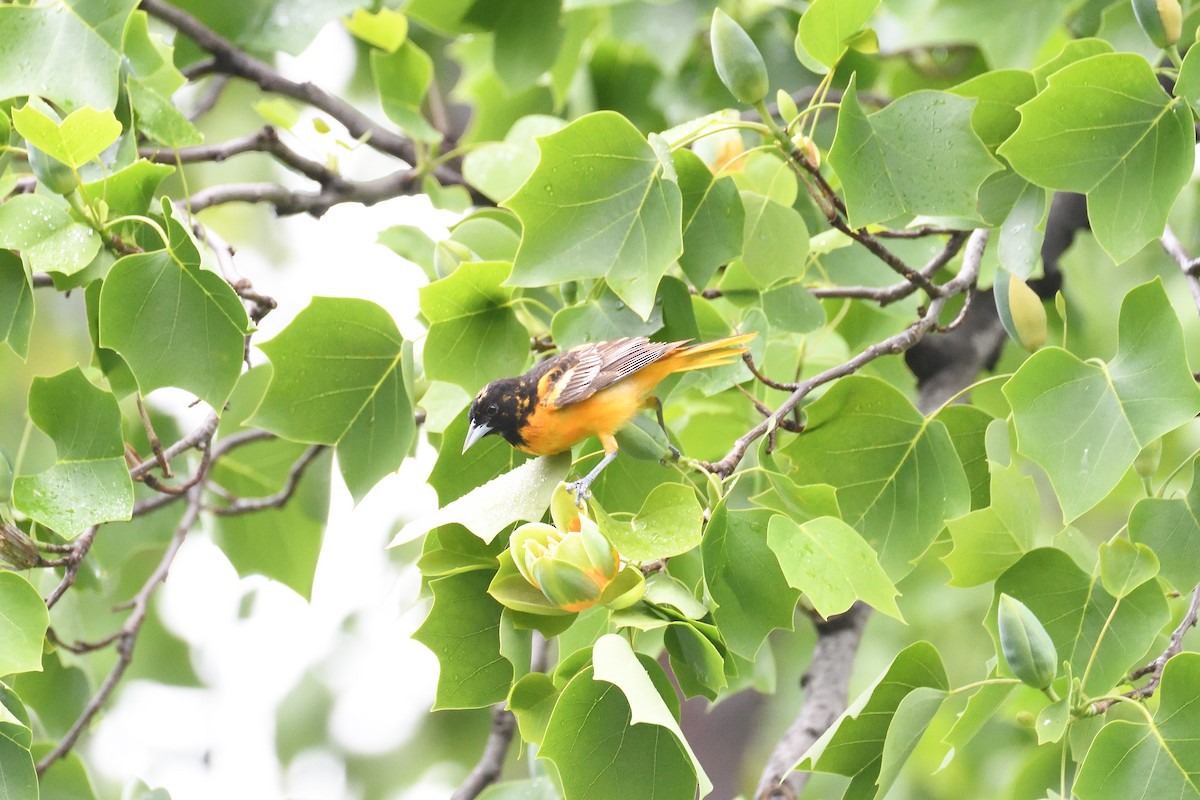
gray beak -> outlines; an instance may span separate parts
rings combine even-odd
[[[492,426],[485,424],[478,424],[471,422],[469,426],[467,434],[464,441],[462,452],[464,453],[480,439],[492,431]]]

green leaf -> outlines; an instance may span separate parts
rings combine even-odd
[[[453,523],[461,524],[485,542],[490,542],[502,530],[517,521],[539,521],[548,507],[552,494],[559,483],[565,479],[570,465],[570,453],[533,459],[446,504],[434,513],[405,525],[392,540],[388,547],[394,547],[417,538],[436,527]]]
[[[415,423],[402,368],[405,344],[391,316],[383,308],[365,299],[315,297],[284,331],[260,347],[272,362],[273,372],[270,386],[250,422],[292,441],[337,445],[340,470],[357,502],[384,476],[396,470],[406,455],[415,434]]]
[[[20,745],[12,739],[0,732],[0,773],[3,777],[3,783],[0,787],[4,800],[39,800],[38,781],[33,759],[28,748]],[[0,14],[0,24],[4,20]],[[6,10],[0,7],[0,12]]]
[[[949,757],[964,749],[986,724],[998,713],[1014,690],[1017,685],[1009,681],[985,684],[971,696],[966,705],[942,740],[946,744],[950,746]],[[987,676],[989,680],[998,677],[994,671]]]
[[[58,653],[46,653],[41,658],[41,670],[22,673],[12,683],[13,689],[18,691],[26,707],[34,711],[42,728],[49,737],[58,738],[64,736],[85,708],[92,695],[92,688],[85,672],[79,667],[63,665]],[[160,551],[156,563],[161,557]]]
[[[90,383],[79,368],[74,368],[51,378],[34,378],[29,393],[29,415],[34,424],[54,441],[58,463],[43,472],[33,475],[18,475],[13,486],[13,506],[65,537],[74,538],[89,526],[110,520],[129,520],[133,504],[133,488],[125,460],[119,408],[115,397]]]
[[[942,559],[952,574],[951,586],[975,586],[994,580],[1033,547],[1041,505],[1035,484],[1014,465],[1003,467],[993,464],[991,472],[990,505],[947,523],[955,548]]]
[[[1184,652],[1167,661],[1157,693],[1160,700],[1152,722],[1117,720],[1105,725],[1088,750],[1074,784],[1074,793],[1082,800],[1107,800],[1111,798],[1160,797],[1200,798],[1200,750],[1196,746],[1196,732],[1200,727],[1200,703],[1196,702],[1195,688],[1200,682],[1200,654]]]
[[[630,707],[630,725],[645,724],[656,726],[670,733],[689,756],[700,788],[700,795],[704,796],[712,790],[712,785],[686,740],[672,711],[663,700],[660,687],[648,672],[646,662],[639,659],[625,639],[615,634],[606,634],[596,641],[593,650],[594,681],[609,683],[617,687]]]
[[[310,595],[329,508],[330,459],[326,453],[308,466],[287,503],[281,508],[234,516],[218,516],[215,520],[214,540],[241,575],[260,574],[280,582],[307,599]],[[211,479],[224,489],[239,497],[254,498],[269,496],[283,489],[293,466],[307,449],[304,445],[279,439],[248,443],[226,454],[212,468]],[[218,430],[218,440],[251,428],[244,422],[261,400],[271,375],[270,367],[263,365],[246,372],[232,395]]]
[[[919,91],[904,96],[874,114],[867,115],[859,104],[853,79],[841,102],[836,135],[828,159],[845,188],[850,224],[855,228],[905,215],[933,215],[977,219],[977,197],[981,184],[1000,167],[970,125],[976,102],[944,92]]]
[[[677,184],[663,175],[663,165],[647,141],[627,119],[613,112],[603,111],[580,117],[561,131],[538,140],[540,161],[529,180],[505,204],[520,217],[525,233],[508,283],[517,286],[546,286],[577,279],[604,277],[613,291],[644,319],[651,313],[659,279],[682,252],[682,200]]]
[[[78,753],[71,752],[55,762],[40,776],[38,800],[96,800],[97,795],[82,759]],[[49,743],[39,743],[33,747],[31,752],[35,759],[43,759],[53,748]]]
[[[620,523],[604,515],[601,509],[593,505],[601,530],[623,557],[631,561],[646,562],[678,555],[693,549],[701,542],[702,509],[691,486],[677,483],[664,483],[655,487],[643,503],[641,509],[629,523]]]
[[[1116,356],[1108,364],[1082,361],[1059,348],[1044,348],[1026,361],[1002,389],[1013,410],[1019,450],[1046,469],[1069,523],[1094,506],[1114,488],[1144,446],[1200,413],[1200,392],[1186,365],[1181,328],[1159,279],[1131,290],[1123,301],[1118,325],[1119,345]]]
[[[174,46],[165,42],[160,34],[149,32],[149,14],[139,10],[131,15],[125,29],[123,46],[124,54],[128,59],[133,72],[144,86],[165,98],[170,97],[188,81],[174,64]]]
[[[441,666],[434,709],[483,707],[505,699],[514,677],[513,667],[500,653],[500,621],[502,606],[486,593],[493,574],[485,571],[473,571],[430,581],[434,603],[429,615],[412,637],[434,652]]]
[[[434,269],[434,255],[435,243],[420,227],[407,225],[396,225],[379,232],[378,243],[419,266],[431,282],[440,277]]]
[[[801,51],[820,64],[830,69],[834,68],[848,48],[847,42],[860,32],[879,5],[879,0],[815,0],[802,15],[799,25],[795,45],[802,62],[809,66]]]
[[[373,46],[390,53],[396,51],[406,40],[408,33],[408,21],[406,15],[385,7],[375,12],[370,12],[362,8],[356,8],[349,18],[343,19],[343,23],[347,30],[357,38]]]
[[[443,137],[424,117],[421,107],[433,79],[433,63],[429,55],[411,41],[406,41],[392,53],[376,50],[370,53],[371,66],[384,112],[406,135],[423,142],[437,142]]]
[[[137,130],[155,141],[167,147],[175,148],[198,144],[203,140],[202,134],[168,97],[164,96],[144,82],[131,76],[126,83],[131,101],[136,111]]]
[[[883,798],[896,781],[900,770],[912,754],[947,695],[945,689],[921,686],[906,694],[897,706],[883,746],[875,798]]]
[[[24,96],[40,96],[68,109],[90,106],[101,109],[115,107],[118,95],[118,77],[121,60],[121,34],[130,13],[136,6],[136,0],[120,0],[104,3],[73,0],[51,6],[0,6],[0,41],[5,43],[4,58],[0,60],[0,99]]]
[[[516,121],[501,142],[486,143],[468,153],[463,160],[463,175],[468,182],[496,202],[502,202],[513,196],[538,166],[539,152],[535,139],[558,132],[567,124],[557,117],[541,115],[530,115]]]
[[[24,360],[27,356],[35,309],[35,304],[31,277],[20,257],[8,250],[0,250],[0,342],[6,342],[13,351]]]
[[[773,514],[763,510],[731,511],[723,501],[713,510],[701,544],[705,585],[716,606],[712,616],[732,651],[747,658],[754,658],[767,635],[775,628],[791,630],[799,592],[789,586],[775,555],[767,543],[768,524]]]
[[[0,571],[0,675],[41,670],[43,643],[49,623],[49,617],[45,604],[36,589],[23,577],[13,572]]]
[[[174,167],[140,159],[130,165],[108,175],[103,179],[83,184],[82,189],[88,196],[106,204],[111,217],[146,214],[159,184],[175,171]]]
[[[679,256],[679,263],[689,281],[698,288],[706,286],[718,267],[739,256],[742,251],[745,212],[734,179],[727,175],[716,179],[702,160],[692,150],[680,149],[672,153],[682,199],[683,254]]]
[[[1050,201],[1050,193],[1036,185],[1027,183],[1018,196],[1001,226],[997,250],[1000,264],[1005,270],[1023,280],[1030,279],[1040,258],[1045,231],[1040,229],[1048,212]]]
[[[43,271],[70,275],[81,270],[89,264],[99,251],[101,244],[100,236],[91,228],[74,220],[62,205],[40,195],[22,194],[10,198],[0,205],[0,248],[19,249],[33,272]],[[0,7],[0,13],[8,9]]]
[[[796,466],[792,478],[799,484],[828,484],[836,488],[843,519],[857,529],[875,550],[888,577],[896,581],[908,573],[913,564],[943,528],[945,520],[967,512],[971,496],[962,467],[944,424],[923,417],[901,393],[879,379],[852,375],[837,382],[832,389],[808,407],[806,432],[783,450]]]
[[[1200,51],[1193,48],[1188,48],[1174,88],[1175,95],[1186,99],[1194,110],[1200,110]]]
[[[912,747],[912,732],[926,713],[935,693],[922,692],[914,703],[904,704],[905,698],[917,689],[926,688],[943,692],[949,688],[942,662],[935,648],[927,642],[917,642],[899,653],[888,669],[852,703],[842,715],[800,759],[796,769],[842,774],[852,779],[845,796],[852,798],[873,798],[887,790],[883,780],[895,777],[891,766],[887,777],[881,773],[885,752],[892,750],[888,763],[893,764]],[[894,721],[902,752],[896,752],[887,746]],[[905,705],[905,713],[900,715],[901,705]],[[874,791],[878,782],[881,792]]]
[[[1187,497],[1167,499],[1144,498],[1135,504],[1129,518],[1129,533],[1132,541],[1150,546],[1161,562],[1161,573],[1181,594],[1200,582],[1200,548],[1195,546],[1200,539],[1200,481],[1194,478],[1192,487]]]
[[[74,111],[59,123],[40,112],[29,103],[12,112],[14,127],[31,144],[50,156],[76,169],[96,158],[120,136],[122,127],[111,110],[97,110],[88,106]]]
[[[743,191],[740,196],[745,215],[741,260],[747,271],[761,289],[781,279],[801,275],[808,257],[809,241],[808,232],[802,216],[792,207],[783,205],[754,192]]]
[[[685,697],[702,696],[710,700],[715,700],[728,683],[725,672],[724,661],[721,653],[713,642],[692,624],[677,622],[668,625],[664,631],[664,643],[670,658],[671,668]]]
[[[799,524],[785,516],[776,514],[769,522],[767,542],[778,558],[789,585],[803,592],[820,615],[825,618],[845,612],[857,600],[861,600],[893,618],[904,621],[895,599],[900,594],[879,565],[878,556],[856,531],[840,519],[833,517],[822,517]]]
[[[1021,601],[1042,621],[1061,659],[1070,662],[1074,674],[1083,679],[1083,691],[1089,696],[1100,696],[1112,689],[1145,654],[1168,619],[1169,614],[1161,588],[1153,581],[1147,582],[1119,601],[1104,591],[1097,576],[1090,576],[1081,570],[1064,551],[1043,547],[1028,553],[995,582],[996,596],[1007,594]],[[994,603],[988,620],[995,620]]]
[[[826,321],[825,311],[818,300],[797,280],[785,280],[763,292],[762,297],[763,310],[772,329],[802,333],[809,333],[822,327]]]
[[[191,391],[219,412],[231,393],[241,371],[245,344],[244,336],[252,329],[240,298],[218,274],[202,269],[197,261],[181,261],[166,250],[124,256],[114,264],[104,282],[100,297],[100,345],[119,353],[131,369],[143,394],[168,385]]]
[[[1136,544],[1126,539],[1119,538],[1100,544],[1099,551],[1100,571],[1102,584],[1107,592],[1117,598],[1124,598],[1137,588],[1157,575],[1160,567],[1158,558],[1153,550],[1144,544]]]
[[[523,741],[540,746],[543,740],[548,722],[558,697],[558,690],[550,676],[543,673],[535,672],[524,676],[513,684],[506,706],[515,714]]]
[[[521,373],[529,356],[529,333],[517,318],[512,302],[511,290],[501,287],[511,266],[506,262],[463,263],[449,276],[420,289],[421,311],[431,324],[424,351],[426,373],[430,379],[449,382],[460,386],[473,396],[483,385],[495,379]]]
[[[174,0],[173,5],[179,6],[228,39],[236,46],[257,54],[273,54],[276,49],[297,56],[308,46],[327,23],[349,14],[355,9],[369,4],[364,0],[256,0],[250,3],[243,0]],[[185,47],[177,42],[177,48],[186,51],[178,63],[190,63],[199,57],[197,48],[189,42]]]
[[[597,298],[561,309],[554,316],[550,327],[553,339],[561,351],[588,342],[606,341],[626,336],[650,336],[662,328],[662,305],[659,298],[647,319],[643,320],[611,291],[607,286]]]
[[[486,0],[486,2],[475,2],[470,12],[465,17],[464,22],[481,26],[494,31],[493,62],[496,73],[511,89],[517,90],[525,88],[532,84],[554,64],[564,32],[560,24],[561,0]]]
[[[986,449],[986,431],[995,418],[976,406],[953,404],[940,410],[934,417],[945,425],[962,464],[971,492],[971,506],[972,510],[987,507],[990,502],[990,473]]]
[[[523,780],[501,781],[490,786],[479,795],[479,800],[559,800],[559,795],[553,781],[546,777],[538,777]]]
[[[1021,119],[1017,108],[1037,94],[1037,86],[1032,73],[1024,70],[1005,69],[988,72],[963,82],[949,89],[950,93],[964,97],[978,99],[970,119],[972,128],[990,151],[994,152],[1018,128]]]
[[[1191,174],[1194,158],[1194,134],[1191,116],[1184,103],[1164,93],[1151,66],[1142,57],[1128,53],[1100,54],[1069,65],[1050,76],[1048,88],[1020,108],[1022,124],[999,151],[1022,176],[1045,188],[1086,193],[1092,230],[1100,243],[1118,264],[1127,260],[1149,242],[1161,236],[1172,204]]]

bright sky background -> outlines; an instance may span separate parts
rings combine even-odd
[[[411,565],[398,572],[384,549],[399,517],[410,518],[436,508],[436,494],[424,484],[435,453],[424,444],[417,458],[379,484],[356,509],[335,468],[329,521],[310,604],[285,587],[261,578],[241,579],[206,534],[198,530],[187,539],[157,600],[166,625],[193,647],[193,664],[207,688],[185,689],[141,681],[126,684],[87,742],[90,758],[105,779],[122,783],[135,777],[168,790],[174,800],[348,798],[341,760],[330,752],[304,752],[284,773],[275,752],[275,715],[278,704],[310,666],[324,662],[321,676],[337,697],[329,735],[341,748],[366,755],[388,751],[405,742],[432,704],[438,662],[430,652],[409,638],[426,614],[427,602],[418,600],[419,574]],[[365,297],[386,307],[408,339],[424,333],[414,320],[423,273],[376,243],[378,231],[398,223],[417,225],[438,239],[455,217],[433,209],[424,197],[399,199],[368,208],[348,206],[334,208],[318,222],[304,215],[278,220],[288,245],[287,256],[270,260],[249,241],[228,236],[238,252],[235,265],[261,291],[276,298],[281,306],[264,320],[257,342],[270,340],[316,295]],[[279,67],[289,77],[314,80],[336,92],[349,78],[353,46],[341,25],[329,25],[301,58],[281,60]],[[447,795],[451,786],[433,774],[396,799]],[[338,154],[350,175],[372,174],[369,151]],[[159,405],[191,399],[165,390],[151,396]],[[354,633],[341,631],[347,616],[359,613]],[[241,608],[248,593],[255,595],[248,614]],[[302,121],[296,130],[312,130]]]

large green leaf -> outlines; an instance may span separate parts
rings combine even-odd
[[[517,317],[512,304],[512,290],[501,287],[511,268],[507,262],[463,263],[449,276],[420,289],[421,311],[431,324],[424,351],[425,370],[429,378],[457,384],[473,396],[484,385],[492,380],[521,373],[529,356],[529,334]]]
[[[101,244],[99,235],[90,227],[74,220],[61,203],[40,195],[24,194],[10,198],[0,205],[0,247],[20,250],[32,271],[41,271],[70,275],[81,270],[89,264],[99,251]],[[0,6],[0,13],[8,9]]]
[[[858,101],[853,79],[840,105],[837,130],[828,159],[844,186],[850,222],[855,228],[905,215],[937,215],[973,219],[978,217],[977,196],[984,179],[1001,167],[972,128],[974,100],[943,92],[921,91],[906,95],[873,114],[867,115]]]
[[[433,78],[433,64],[431,58],[412,41],[406,41],[393,52],[374,50],[370,55],[370,61],[383,108],[388,117],[399,126],[402,132],[415,139],[431,142],[440,140],[441,134],[425,119],[421,106]]]
[[[1004,468],[992,463],[990,487],[991,505],[949,522],[947,526],[953,539],[954,549],[942,558],[953,575],[951,584],[957,586],[974,586],[994,580],[1032,547],[1040,510],[1040,501],[1034,481],[1020,472],[1014,464]]]
[[[41,667],[43,644],[49,621],[47,609],[36,589],[23,577],[13,572],[0,571],[0,676],[29,671],[39,671]]]
[[[137,4],[136,0],[70,0],[62,3],[35,7],[0,5],[0,99],[34,95],[43,97],[72,110],[87,105],[101,109],[114,107],[117,101],[118,77],[121,61],[121,36],[126,20]]]
[[[539,165],[520,190],[505,203],[520,217],[525,233],[508,283],[517,286],[545,286],[576,279],[604,277],[615,293],[643,318],[650,315],[659,279],[682,252],[682,202],[679,189],[648,142],[628,120],[613,112],[603,111],[583,116],[562,130],[538,140],[540,155]]]
[[[950,88],[950,93],[964,97],[978,99],[971,117],[972,127],[983,142],[992,152],[1016,130],[1021,120],[1017,107],[1036,96],[1037,87],[1033,74],[1025,70],[1008,69],[987,72]]]
[[[745,215],[741,262],[757,286],[762,289],[784,278],[799,276],[803,271],[809,251],[809,235],[803,218],[792,206],[786,206],[760,194],[744,190],[740,196]]]
[[[274,53],[277,49],[293,55],[300,54],[326,24],[340,17],[348,15],[357,8],[369,5],[368,0],[173,0],[172,4],[184,9],[240,47],[255,53]],[[197,52],[189,42],[185,54],[189,56]],[[178,39],[175,47],[181,48]]]
[[[1057,493],[1066,519],[1070,522],[1094,506],[1114,488],[1144,446],[1200,413],[1200,392],[1187,366],[1181,327],[1159,279],[1131,290],[1123,301],[1119,321],[1119,349],[1110,363],[1085,362],[1059,348],[1046,348],[1032,356],[1002,388],[1013,409],[1019,451],[1045,468]]]
[[[857,529],[879,554],[880,563],[893,582],[910,572],[914,560],[922,554],[944,526],[945,520],[967,513],[971,492],[946,428],[941,422],[924,418],[899,391],[877,378],[853,376],[843,379],[809,407],[805,433],[783,450],[796,466],[792,478],[799,484],[828,484],[836,488],[843,519]]]
[[[987,507],[990,502],[990,471],[986,453],[985,436],[988,426],[995,420],[990,414],[974,406],[953,403],[938,412],[935,418],[945,424],[962,463],[971,491],[971,506],[973,510]]]
[[[1146,653],[1170,617],[1162,590],[1155,580],[1146,582],[1119,601],[1105,591],[1098,576],[1084,573],[1065,552],[1050,547],[1029,552],[995,582],[996,598],[1003,592],[1021,601],[1042,621],[1061,659],[1070,662],[1074,674],[1082,679],[1084,692],[1095,697],[1110,691]],[[988,618],[994,621],[996,611],[994,602]]]
[[[1155,499],[1147,498],[1140,500],[1133,508],[1129,518],[1129,534],[1132,541],[1151,546],[1161,562],[1161,573],[1179,592],[1184,593],[1200,582],[1200,492],[1200,479],[1193,478],[1192,488],[1186,498]]]
[[[106,204],[112,217],[145,214],[160,183],[175,171],[175,167],[138,160],[126,167],[108,175],[103,179],[83,184],[82,191],[95,200]]]
[[[789,586],[774,553],[767,544],[768,524],[773,515],[765,510],[731,511],[723,501],[713,510],[701,544],[705,587],[717,606],[712,616],[732,651],[747,658],[754,658],[767,635],[775,628],[791,629],[799,591]]]
[[[879,797],[887,788],[886,782],[894,778],[894,769],[915,743],[914,736],[932,716],[926,701],[940,702],[940,696],[949,686],[941,659],[935,648],[927,642],[917,642],[899,653],[888,669],[850,705],[842,715],[800,759],[796,769],[842,774],[852,779],[844,797],[854,799]],[[905,702],[909,695],[923,688],[937,691],[920,693],[918,708],[912,709],[912,703]],[[889,769],[886,775],[880,772],[886,761]]]
[[[825,618],[845,612],[857,599],[896,619],[904,620],[895,600],[899,593],[880,566],[877,555],[857,531],[836,517],[822,517],[799,524],[787,517],[777,514],[771,518],[768,528],[768,544],[777,556],[789,584],[803,592],[820,615]]]
[[[315,297],[284,331],[260,347],[272,362],[273,375],[265,396],[250,422],[296,442],[337,445],[341,473],[356,500],[362,498],[376,482],[399,467],[416,435],[413,413],[403,374],[404,342],[391,316],[376,303],[360,299]]]
[[[412,637],[434,652],[441,666],[434,709],[485,707],[505,699],[514,677],[513,665],[500,654],[500,623],[502,606],[486,592],[494,572],[476,570],[433,580],[430,584],[435,601],[429,615]]]
[[[39,800],[38,781],[33,759],[28,749],[0,731],[0,773],[3,777],[3,782],[0,787],[4,800]]]
[[[214,540],[241,575],[260,574],[284,584],[309,599],[328,514],[331,459],[324,453],[307,467],[287,503],[280,508],[233,516],[216,516]],[[271,495],[282,490],[294,465],[308,449],[305,445],[280,439],[248,443],[224,455],[212,468],[211,479],[228,492],[242,498],[257,498]],[[245,420],[262,399],[271,375],[270,367],[263,365],[250,370],[243,376],[233,394],[218,431],[219,439],[247,429]]]
[[[509,131],[502,142],[486,143],[468,153],[463,160],[463,175],[470,183],[496,202],[503,202],[513,195],[537,168],[539,153],[535,138],[559,132],[567,123],[556,117],[541,115],[531,115],[518,120]]]
[[[126,256],[116,261],[105,280],[100,295],[100,346],[116,351],[130,367],[143,394],[169,385],[193,392],[213,408],[221,410],[238,380],[244,355],[244,335],[251,330],[248,316],[238,296],[219,274],[202,269],[197,260],[163,250]]]
[[[1200,728],[1200,704],[1197,700],[1196,686],[1200,684],[1200,654],[1186,651],[1169,660],[1164,668],[1158,692],[1159,706],[1151,721],[1116,720],[1105,725],[1088,750],[1074,785],[1074,792],[1082,800],[1119,800],[1167,797],[1195,800],[1200,797],[1200,749],[1197,745],[1196,733]]]
[[[562,350],[587,342],[606,341],[626,336],[650,336],[662,328],[662,304],[658,303],[645,321],[634,312],[607,287],[598,297],[559,310],[552,319],[551,331],[554,342]]]
[[[682,198],[683,243],[684,253],[678,258],[681,268],[694,286],[702,289],[712,277],[718,267],[741,255],[743,242],[745,212],[734,179],[727,175],[716,179],[705,163],[691,150],[681,149],[672,153]],[[804,248],[807,250],[807,233]]]
[[[540,755],[552,761],[562,779],[566,800],[600,797],[618,797],[691,800],[695,795],[698,781],[702,797],[712,788],[693,756],[662,693],[673,691],[661,669],[651,660],[637,657],[623,638],[609,633],[598,640],[593,649],[593,665],[582,669],[566,684],[551,714]],[[640,776],[634,781],[628,780],[631,775]]]
[[[0,342],[6,342],[15,353],[24,359],[28,355],[29,338],[33,323],[35,304],[30,274],[19,256],[8,250],[0,250]]]
[[[29,415],[34,424],[54,441],[58,462],[43,472],[33,475],[19,475],[13,485],[13,503],[16,508],[65,537],[73,538],[90,525],[112,520],[130,519],[133,503],[133,489],[125,459],[119,408],[115,397],[90,383],[79,368],[75,368],[50,378],[35,378],[29,392]]]
[[[696,498],[695,491],[689,484],[665,483],[654,488],[644,502],[639,512],[628,522],[619,522],[597,512],[601,530],[624,558],[635,561],[650,561],[678,555],[691,550],[700,543],[703,511]]]
[[[522,89],[533,83],[554,64],[564,33],[560,23],[561,0],[477,0],[463,21],[492,30],[494,34],[493,63],[497,74],[511,89]]]
[[[84,164],[94,159],[115,141],[121,133],[121,125],[111,110],[99,110],[89,107],[77,109],[59,123],[39,111],[30,103],[12,112],[14,128],[31,144],[46,154],[76,170]]]
[[[1131,53],[1107,53],[1087,58],[1069,65],[1051,75],[1047,89],[1020,108],[1021,126],[998,150],[1022,176],[1045,188],[1087,193],[1090,224],[1100,244],[1119,264],[1162,235],[1169,209],[1192,173],[1195,139],[1191,115],[1184,102],[1165,93],[1147,60]]]
[[[847,41],[860,31],[879,5],[879,0],[814,0],[801,17],[796,40],[797,54],[805,53],[820,64],[829,69],[834,67],[848,48]]]

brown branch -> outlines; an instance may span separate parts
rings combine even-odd
[[[1177,263],[1184,274],[1196,306],[1200,311],[1200,258],[1193,258],[1187,253],[1182,244],[1171,228],[1167,227],[1159,241],[1163,248]]]
[[[151,598],[158,585],[165,581],[170,567],[184,540],[197,520],[200,510],[201,487],[197,486],[190,492],[188,507],[171,541],[168,545],[157,567],[129,603],[131,613],[112,640],[116,642],[118,660],[99,689],[58,744],[36,764],[37,775],[41,776],[53,763],[67,754],[101,708],[107,703],[132,660],[134,647],[148,611]]]
[[[167,448],[162,452],[165,459],[169,461],[184,452],[193,448],[200,447],[211,439],[215,432],[219,421],[218,413],[214,411],[192,432]],[[158,463],[158,458],[152,458],[135,465],[130,471],[130,477],[135,480],[149,473]]]
[[[32,288],[51,288],[54,286],[52,277],[46,273],[32,273]]]
[[[938,325],[938,318],[949,297],[966,292],[973,287],[977,278],[988,233],[987,229],[979,229],[971,235],[960,273],[940,288],[939,292],[919,318],[904,330],[867,348],[849,360],[797,384],[795,390],[771,416],[737,439],[725,457],[716,462],[699,462],[703,468],[722,477],[728,477],[742,460],[750,444],[777,427],[804,397],[820,386],[855,372],[868,363],[884,355],[904,353]]]
[[[419,192],[422,186],[422,174],[416,169],[403,169],[380,178],[367,181],[348,181],[340,179],[318,191],[292,190],[274,183],[223,184],[200,190],[188,199],[187,204],[194,213],[217,206],[237,202],[271,205],[279,217],[306,213],[318,218],[335,205],[346,203],[358,203],[369,206],[394,198]]]
[[[83,560],[91,548],[99,526],[92,526],[84,531],[72,544],[70,552],[66,556],[65,570],[63,577],[59,583],[46,599],[47,608],[53,608],[65,593],[74,583]]]
[[[308,466],[326,449],[326,445],[314,445],[309,447],[299,459],[292,465],[284,485],[279,491],[265,497],[237,499],[227,506],[206,507],[207,510],[218,516],[230,516],[256,512],[285,505],[295,493],[296,489]]]
[[[516,730],[516,717],[500,703],[492,707],[492,725],[483,751],[479,760],[464,782],[451,796],[451,800],[473,800],[499,778]]]
[[[844,298],[873,300],[884,306],[891,304],[911,295],[920,287],[909,279],[884,287],[850,286],[820,287],[809,289],[810,293],[816,298]],[[929,282],[940,271],[960,252],[968,237],[967,233],[955,231],[950,234],[945,246],[918,273]]]
[[[345,179],[323,164],[299,154],[281,140],[276,129],[271,126],[266,126],[252,134],[223,142],[182,148],[177,150],[146,147],[140,148],[139,156],[155,162],[172,165],[179,163],[188,164],[210,162],[219,163],[238,155],[249,153],[261,153],[270,155],[291,170],[323,185],[330,185]]]
[[[228,85],[230,80],[229,75],[215,75],[207,85],[188,115],[189,120],[195,122],[213,109],[219,101]],[[198,79],[202,75],[186,76],[191,80]]]
[[[856,602],[846,613],[816,623],[817,637],[810,668],[801,681],[804,697],[799,713],[774,749],[757,787],[755,797],[759,800],[795,800],[802,792],[810,777],[810,773],[792,771],[796,763],[847,707],[851,669],[871,608]]]
[[[1189,606],[1183,618],[1169,638],[1168,646],[1154,661],[1133,671],[1128,680],[1136,680],[1147,675],[1151,676],[1149,681],[1142,686],[1123,693],[1122,697],[1138,700],[1145,699],[1153,695],[1160,685],[1163,671],[1168,661],[1182,651],[1183,639],[1189,629],[1196,625],[1200,616],[1200,584],[1192,590]],[[1093,702],[1086,711],[1089,716],[1102,714],[1119,701],[1113,697]]]

